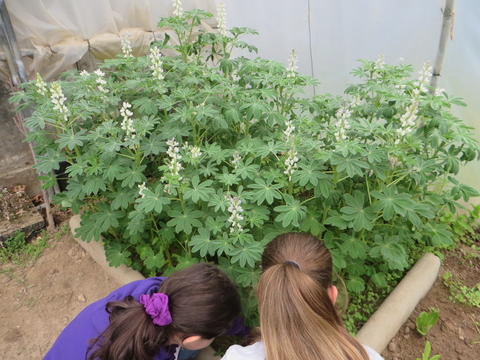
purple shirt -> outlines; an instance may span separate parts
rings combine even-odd
[[[44,358],[44,360],[86,360],[86,352],[89,346],[89,340],[97,337],[106,329],[109,324],[109,315],[105,309],[107,302],[122,300],[129,295],[133,296],[135,300],[139,300],[140,295],[145,294],[150,295],[158,291],[159,285],[167,278],[163,277],[153,277],[142,280],[135,281],[121,287],[110,294],[106,297],[93,303],[88,306],[71,322],[67,326],[62,332]],[[171,346],[167,348],[161,348],[158,354],[155,355],[154,360],[173,360],[176,346]]]

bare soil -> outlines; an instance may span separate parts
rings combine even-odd
[[[446,253],[436,281],[429,293],[420,301],[415,310],[382,354],[385,360],[411,360],[422,359],[422,353],[427,340],[431,343],[432,349],[430,356],[441,355],[441,360],[480,360],[480,308],[460,303],[454,303],[450,300],[451,294],[443,279],[443,274],[448,271],[457,276],[461,283],[471,288],[476,288],[480,292],[480,252],[468,246],[461,245],[453,251]],[[415,320],[422,311],[428,312],[432,309],[439,310],[439,322],[424,336],[420,335],[416,330]],[[480,244],[476,243],[477,249]]]
[[[71,235],[67,234],[57,240],[49,239],[49,246],[37,261],[22,266],[11,263],[0,265],[0,359],[11,360],[42,359],[64,327],[87,305],[105,296],[119,286],[114,280],[109,278],[96,262],[78,245]]]
[[[118,287],[117,283],[108,277],[90,256],[75,241],[69,233],[56,240],[52,234],[48,247],[37,261],[22,266],[11,263],[0,265],[0,358],[9,360],[42,359],[61,331],[85,306],[105,296]],[[474,321],[480,323],[480,308],[451,302],[449,290],[444,284],[442,276],[445,271],[450,271],[468,286],[472,287],[480,283],[480,253],[471,247],[461,246],[456,251],[451,251],[445,256],[438,279],[429,293],[419,304],[410,318],[382,354],[386,360],[414,360],[421,357],[427,339],[432,343],[432,355],[439,354],[442,360],[480,360],[480,335],[475,326]],[[427,311],[432,308],[440,311],[440,321],[424,338],[415,329],[415,320],[421,311]],[[57,225],[68,220],[56,217]]]

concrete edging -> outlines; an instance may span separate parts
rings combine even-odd
[[[390,340],[396,335],[400,328],[404,324],[419,302],[428,292],[436,280],[440,266],[440,258],[428,252],[415,264],[387,298],[360,330],[357,335],[357,340],[380,353],[386,348]],[[97,241],[85,242],[75,236],[75,230],[80,224],[80,214],[71,218],[69,222],[72,234],[75,239],[105,271],[121,285],[137,280],[144,279],[143,275],[136,271],[123,265],[117,268],[110,267],[107,261],[102,243]],[[215,357],[212,347],[207,347],[197,356],[196,360],[207,360],[220,359],[219,355]]]
[[[396,335],[400,328],[406,321],[422,298],[429,292],[437,277],[440,266],[440,259],[436,256],[430,253],[425,253],[409,271],[377,310],[364,325],[357,334],[357,341],[368,346],[380,353],[385,349],[392,338]]]

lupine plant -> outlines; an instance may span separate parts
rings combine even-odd
[[[66,191],[55,196],[55,201],[81,215],[81,224],[76,234],[86,241],[103,239],[108,260],[113,267],[125,264],[146,274],[166,274],[199,261],[216,261],[244,290],[247,311],[256,307],[251,290],[261,273],[258,264],[265,244],[278,234],[290,231],[309,232],[320,238],[333,253],[335,270],[345,279],[349,291],[360,292],[369,280],[381,287],[386,286],[385,273],[407,269],[411,249],[450,244],[453,237],[447,226],[435,221],[445,208],[454,213],[459,199],[466,201],[479,193],[454,178],[461,165],[478,157],[479,149],[468,127],[448,111],[452,105],[465,105],[445,92],[430,94],[428,84],[432,68],[426,63],[418,78],[411,79],[412,67],[408,65],[386,65],[382,56],[376,61],[362,60],[359,68],[353,71],[360,82],[347,88],[345,97],[322,95],[309,98],[303,94],[306,87],[317,85],[317,80],[297,73],[297,55],[293,50],[288,65],[260,58],[233,57],[231,53],[237,49],[257,50],[240,39],[243,34],[256,34],[249,27],[226,30],[224,6],[220,10],[219,33],[198,32],[198,24],[212,15],[201,10],[183,11],[179,0],[175,0],[175,16],[161,20],[158,27],[174,29],[177,45],[171,45],[169,36],[153,44],[147,56],[133,57],[128,39],[122,38],[124,54],[104,62],[95,73],[68,71],[63,76],[63,80],[47,84],[39,77],[10,99],[21,109],[33,105],[37,111],[25,121],[32,130],[26,139],[37,144],[37,170],[49,174],[62,162],[67,161],[68,185]],[[42,176],[45,186],[52,186],[54,177]],[[165,49],[175,50],[176,56],[161,56]]]

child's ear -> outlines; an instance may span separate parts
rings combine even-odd
[[[338,290],[336,286],[333,285],[329,287],[327,291],[328,291],[328,295],[330,298],[333,304],[335,305],[338,295]]]
[[[190,344],[200,340],[201,338],[202,340],[201,336],[197,335],[193,336],[190,336],[186,338],[182,341],[183,345],[184,346],[188,346],[188,344]]]

